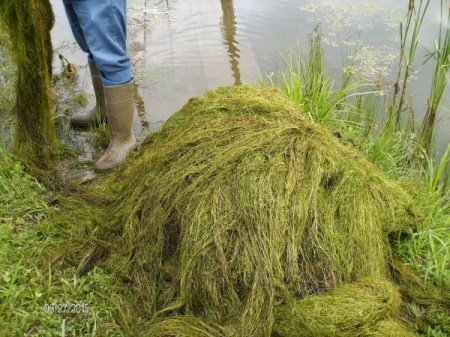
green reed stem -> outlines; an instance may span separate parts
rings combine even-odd
[[[403,112],[407,89],[413,62],[418,43],[418,35],[430,2],[430,0],[420,0],[417,8],[414,0],[410,3],[405,25],[400,24],[400,39],[401,37],[399,64],[397,71],[397,78],[394,87],[394,96],[393,94],[390,115],[391,113],[390,119],[395,118],[395,128],[400,130],[402,112]],[[406,50],[408,38],[410,38],[409,49],[407,52]]]
[[[438,39],[435,43],[435,50],[431,55],[435,61],[434,69],[431,80],[431,85],[426,114],[424,118],[422,130],[425,142],[424,143],[427,150],[429,151],[438,108],[448,79],[448,72],[450,64],[450,7],[447,7],[447,18],[445,23],[444,18],[444,1],[441,0],[441,22]]]

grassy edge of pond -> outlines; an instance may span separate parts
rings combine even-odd
[[[307,113],[307,117],[330,129],[350,146],[357,149],[392,178],[398,181],[413,195],[426,216],[419,233],[412,233],[411,238],[406,241],[399,240],[397,244],[399,256],[426,280],[448,289],[450,282],[449,260],[450,234],[450,143],[438,161],[435,153],[430,151],[429,136],[433,130],[414,125],[412,119],[401,117],[398,122],[392,123],[396,118],[400,101],[405,99],[398,96],[395,88],[391,97],[384,98],[384,94],[390,90],[368,84],[352,76],[351,67],[345,67],[341,74],[325,74],[320,34],[312,33],[309,48],[306,53],[299,47],[285,58],[286,68],[277,75],[276,81],[272,75],[266,78],[265,85],[280,87],[289,99],[303,108]],[[336,80],[340,75],[342,78],[340,87],[334,88]],[[433,81],[431,92],[435,91]],[[408,81],[407,74],[404,81]]]

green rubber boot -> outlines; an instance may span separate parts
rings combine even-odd
[[[89,62],[89,66],[93,85],[96,101],[96,106],[92,110],[83,112],[77,112],[70,118],[71,124],[76,126],[85,127],[90,125],[96,123],[97,119],[97,112],[103,120],[106,116],[105,107],[105,102],[103,84],[100,77],[99,72],[96,66]]]
[[[102,171],[112,169],[124,161],[129,153],[136,145],[136,139],[132,131],[133,117],[133,106],[134,86],[132,81],[121,85],[104,87],[106,114],[109,129],[111,132],[111,138],[109,146],[106,151],[102,156],[95,164],[95,170]]]

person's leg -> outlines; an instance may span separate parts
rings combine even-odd
[[[130,60],[126,52],[126,0],[64,0],[65,3],[70,2],[70,8],[77,18],[74,35],[83,50],[82,44],[78,40],[81,35],[84,39],[90,56],[98,69],[104,86],[111,86],[118,85],[129,82],[133,79]]]
[[[68,20],[70,26],[74,37],[76,41],[80,47],[84,52],[88,53],[88,60],[90,63],[94,63],[93,57],[90,51],[84,36],[84,34],[79,22],[78,17],[74,9],[72,0],[63,0],[65,10]]]
[[[89,67],[96,100],[96,104],[93,109],[86,111],[79,111],[73,114],[70,119],[72,124],[78,126],[88,126],[98,120],[97,113],[103,118],[106,118],[104,93],[103,88],[103,84],[100,77],[99,72],[94,62],[93,56],[89,49],[82,29],[79,22],[77,14],[74,9],[73,4],[73,0],[63,0],[64,6],[71,29],[74,37],[81,49],[88,54]]]
[[[95,107],[91,109],[86,111],[78,111],[73,114],[70,118],[71,124],[81,127],[86,127],[90,125],[106,119],[106,104],[105,100],[104,87],[97,68],[94,63],[88,62],[92,82],[95,95],[96,102]]]
[[[126,52],[126,0],[64,0],[67,4],[70,15],[75,14],[73,29],[75,34],[84,38],[90,60],[98,68],[103,87],[105,102],[105,110],[109,128],[111,132],[111,139],[108,149],[95,164],[96,170],[107,170],[115,167],[125,160],[128,154],[135,146],[136,140],[132,131],[133,111],[133,98],[134,90],[131,63]],[[83,46],[79,43],[83,50]]]

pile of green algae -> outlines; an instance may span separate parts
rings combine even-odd
[[[79,245],[88,252],[80,266],[84,273],[95,264],[100,264],[132,289],[139,298],[140,313],[151,320],[143,329],[144,336],[240,336],[244,337],[351,336],[416,336],[406,322],[412,322],[407,306],[416,301],[426,311],[444,310],[450,303],[450,297],[424,285],[395,259],[389,242],[417,226],[421,220],[411,197],[398,185],[361,155],[321,126],[305,119],[301,110],[285,99],[277,89],[265,89],[246,86],[219,88],[189,102],[168,120],[160,131],[150,136],[128,162],[108,175],[91,192],[109,202],[95,219],[71,237],[73,246]]]

